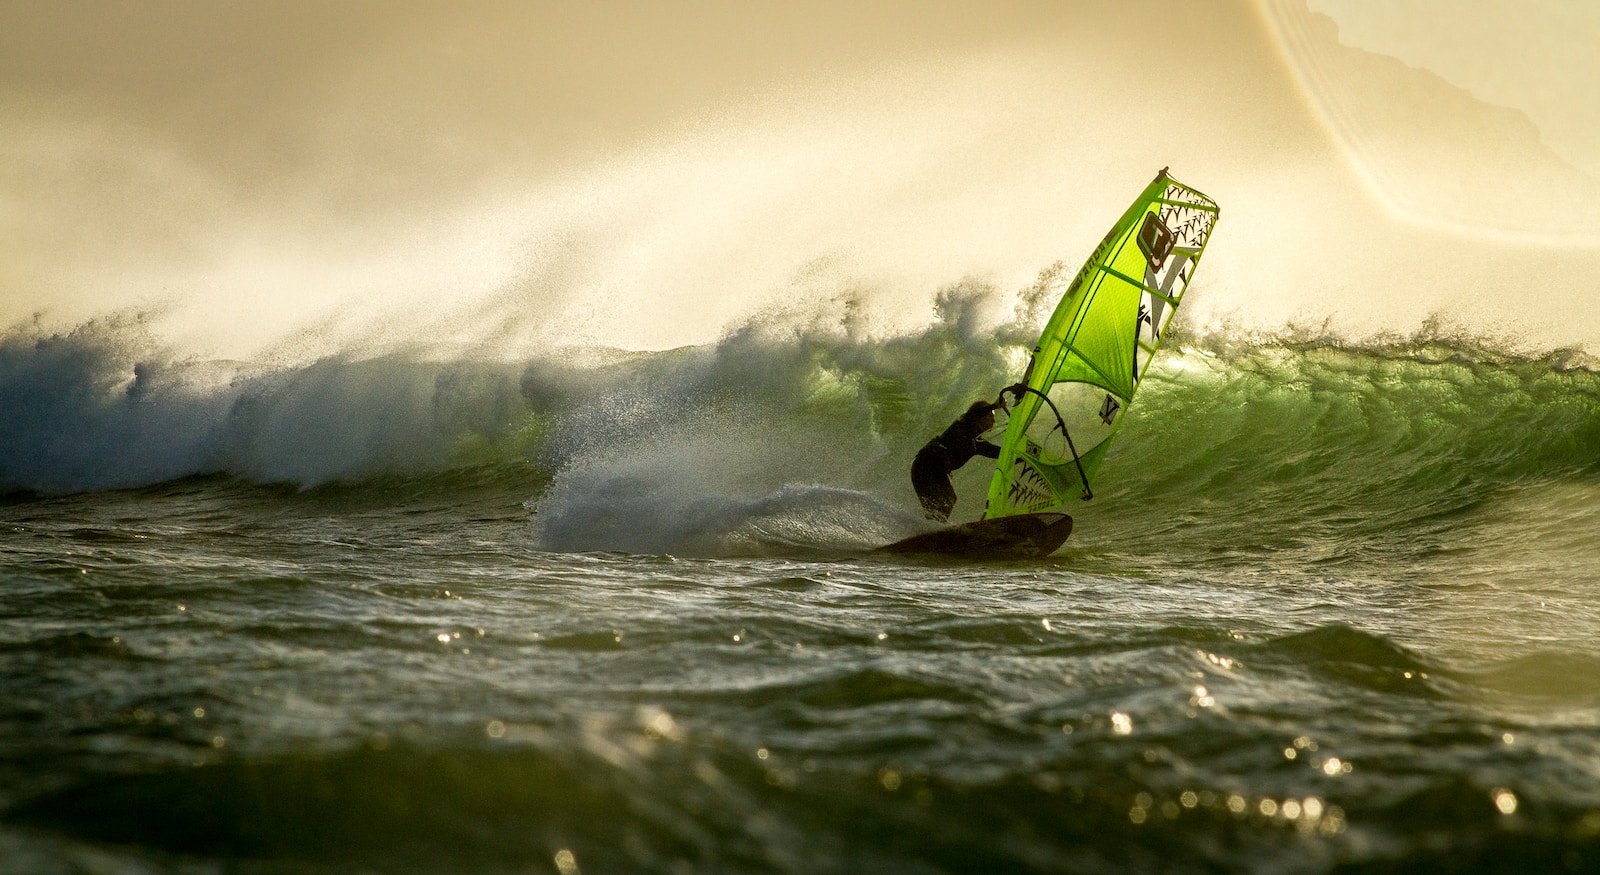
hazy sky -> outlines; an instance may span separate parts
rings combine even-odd
[[[1338,23],[1340,40],[1348,45],[1393,56],[1411,66],[1427,69],[1489,103],[1517,109],[1534,121],[1550,148],[1592,175],[1600,176],[1600,34],[1600,3],[1581,0],[1396,0],[1308,0],[1310,9],[1331,16]]]
[[[51,2],[0,0],[0,325],[42,314],[45,325],[64,326],[111,311],[145,310],[165,337],[200,354],[248,355],[288,338],[315,352],[363,337],[659,347],[704,341],[766,309],[855,295],[888,326],[925,323],[938,287],[974,276],[1010,293],[1055,259],[1081,260],[1134,193],[1162,166],[1221,201],[1225,214],[1197,288],[1194,318],[1266,327],[1333,316],[1352,331],[1409,330],[1443,309],[1491,332],[1509,325],[1541,342],[1600,344],[1595,318],[1549,315],[1593,287],[1578,278],[1594,254],[1555,218],[1544,189],[1593,184],[1594,114],[1551,109],[1594,94],[1592,16],[1511,14],[1525,4],[1373,4],[1312,0],[1331,22],[1292,2],[744,3]],[[1432,181],[1443,156],[1476,186],[1457,192]],[[1409,93],[1422,110],[1386,101]]]
[[[1555,0],[1527,3],[1484,2],[1469,6],[1425,0],[1312,0],[1311,7],[1333,18],[1311,13],[1297,0],[1270,0],[1265,5],[1284,44],[1287,59],[1331,133],[1340,142],[1373,192],[1399,217],[1462,232],[1480,231],[1530,241],[1564,245],[1600,243],[1600,65],[1591,49],[1600,35],[1600,5]]]

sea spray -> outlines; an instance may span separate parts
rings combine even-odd
[[[143,486],[198,474],[224,473],[262,483],[289,483],[304,487],[398,473],[416,475],[517,454],[517,442],[534,424],[519,389],[517,367],[473,358],[445,361],[402,352],[370,357],[336,356],[289,368],[177,359],[128,321],[94,321],[66,334],[14,333],[0,341],[0,449],[0,491],[63,493]]]

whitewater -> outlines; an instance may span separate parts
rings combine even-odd
[[[1265,333],[1180,322],[1147,378],[1066,547],[1044,562],[971,563],[880,557],[871,548],[922,529],[906,471],[915,449],[969,403],[1014,380],[1039,325],[1038,297],[965,282],[941,291],[934,319],[918,331],[868,332],[841,307],[761,313],[708,343],[651,353],[575,345],[519,357],[401,346],[286,364],[210,360],[168,350],[134,317],[107,316],[61,332],[23,325],[0,339],[0,678],[0,872],[1107,872],[1596,871],[1600,855],[1600,368],[1579,349],[1530,350],[1433,323],[1410,335],[1356,339],[1323,329]],[[978,461],[957,473],[957,520],[977,517],[989,471]]]

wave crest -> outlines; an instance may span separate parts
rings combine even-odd
[[[141,486],[203,473],[308,487],[331,483],[411,482],[442,491],[482,480],[440,473],[526,469],[540,525],[548,544],[565,549],[624,549],[651,552],[748,552],[799,544],[845,547],[907,534],[919,520],[906,474],[911,455],[974,398],[990,396],[1019,372],[1038,317],[1026,301],[1006,320],[1003,295],[976,281],[944,290],[931,325],[917,333],[875,337],[851,319],[848,299],[835,315],[767,313],[709,345],[652,353],[562,349],[517,362],[416,350],[342,356],[283,367],[175,359],[147,336],[136,318],[106,319],[54,336],[23,328],[0,339],[0,491],[62,493]],[[1155,364],[1095,487],[1099,499],[1080,508],[1084,544],[1114,530],[1120,548],[1158,542],[1171,549],[1250,556],[1296,550],[1316,565],[1370,559],[1376,550],[1444,549],[1457,526],[1504,490],[1550,481],[1592,482],[1600,472],[1600,371],[1581,350],[1529,352],[1435,328],[1409,337],[1357,341],[1305,330],[1267,338],[1214,331],[1181,338]],[[958,519],[979,515],[988,468],[976,463],[957,472]]]

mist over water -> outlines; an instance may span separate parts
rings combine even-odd
[[[1598,342],[1600,322],[1571,303],[1593,289],[1584,269],[1594,247],[1571,239],[1558,246],[1474,234],[1474,213],[1457,211],[1435,223],[1408,221],[1366,186],[1361,154],[1385,154],[1384,173],[1451,166],[1493,193],[1471,202],[1515,205],[1517,216],[1559,212],[1559,194],[1472,169],[1477,148],[1501,162],[1541,162],[1536,140],[1455,137],[1450,160],[1409,143],[1366,142],[1367,153],[1330,133],[1269,16],[1247,3],[1191,13],[1143,3],[1117,12],[1071,4],[995,17],[989,25],[912,23],[923,41],[889,40],[880,54],[844,49],[845,65],[760,29],[761,38],[782,42],[766,71],[727,44],[706,44],[704,65],[745,74],[737,89],[696,91],[712,74],[695,66],[658,77],[666,109],[648,112],[593,62],[531,76],[501,39],[488,39],[476,61],[460,61],[460,47],[495,30],[556,26],[505,8],[444,25],[412,9],[348,47],[349,57],[264,11],[258,52],[303,52],[308,64],[292,77],[266,63],[236,83],[265,102],[257,119],[197,89],[186,117],[147,97],[140,78],[112,87],[47,56],[20,72],[2,107],[19,117],[5,143],[8,238],[0,321],[66,331],[113,312],[146,312],[152,332],[184,356],[301,361],[398,345],[469,344],[490,355],[520,355],[558,345],[658,349],[710,342],[774,303],[821,302],[850,291],[886,331],[920,331],[938,289],[972,276],[1009,291],[1055,260],[1081,261],[1129,195],[1163,166],[1223,203],[1228,224],[1213,250],[1192,318],[1269,329],[1332,318],[1343,334],[1409,333],[1440,311],[1495,337],[1514,333],[1536,348]],[[1506,115],[1414,70],[1406,83],[1423,106],[1440,94],[1464,127]],[[1357,73],[1407,76],[1389,67],[1357,62],[1330,23],[1310,31],[1315,57]],[[1132,50],[1156,9],[1187,35],[1154,63]],[[563,96],[588,89],[618,96],[614,110],[582,114]],[[473,76],[493,74],[528,100],[491,99]],[[438,93],[391,94],[431,69]],[[182,66],[188,31],[167,31],[172,64]],[[329,35],[360,28],[333,12]]]

